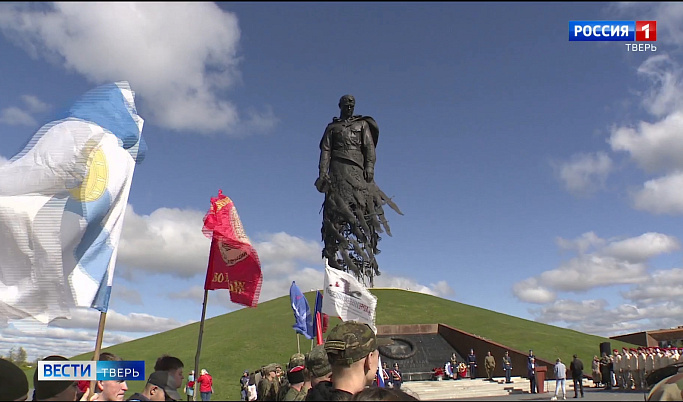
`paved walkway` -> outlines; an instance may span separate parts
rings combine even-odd
[[[592,388],[588,389],[584,388],[584,392],[585,398],[573,399],[573,390],[567,393],[567,400],[585,401],[645,401],[647,394],[645,393],[633,391],[629,392],[621,391],[608,391],[601,389]],[[512,394],[505,396],[489,397],[467,398],[445,399],[446,400],[469,401],[549,401],[554,395],[554,386],[553,391],[543,394],[531,394],[527,393],[521,394]],[[562,400],[561,395],[557,400]]]
[[[473,401],[490,400],[529,401],[549,400],[554,396],[555,380],[546,380],[545,385],[546,392],[539,394],[529,394],[530,385],[528,380],[520,377],[512,377],[513,383],[507,384],[501,379],[491,382],[481,379],[474,380],[416,381],[409,381],[404,383],[402,388],[406,391],[424,401],[435,400],[468,400]],[[647,393],[634,391],[606,390],[599,388],[594,388],[591,380],[584,380],[584,398],[579,397],[576,401],[644,401]],[[569,380],[566,385],[567,399],[574,399],[573,381]],[[562,400],[561,392],[558,400]]]

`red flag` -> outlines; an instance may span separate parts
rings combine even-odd
[[[324,333],[327,331],[329,323],[329,317],[327,314],[323,314],[322,325],[321,331]]]
[[[321,315],[320,311],[317,311],[316,314],[316,329],[315,327],[317,345],[320,345],[324,343],[322,333],[323,335],[321,319]]]
[[[211,197],[211,208],[204,218],[203,233],[212,240],[205,286],[205,290],[229,289],[232,302],[250,307],[256,307],[258,300],[262,283],[262,273],[258,256],[245,233],[231,198],[225,197],[220,189],[217,197]]]

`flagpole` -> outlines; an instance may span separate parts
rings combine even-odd
[[[193,400],[196,401],[197,397],[198,384],[197,380],[199,372],[199,364],[203,333],[205,318],[206,309],[208,298],[208,290],[205,289],[204,295],[202,312],[199,331],[197,352],[195,358],[194,381],[195,379],[193,395]]]
[[[101,347],[103,339],[103,333],[105,325],[106,317],[106,312],[101,312],[99,321],[97,337],[96,338],[96,345],[92,361],[98,361],[100,356],[101,351]],[[90,397],[96,392],[96,380],[92,380],[90,383]]]
[[[299,354],[300,352],[300,347],[299,334],[297,331],[296,335],[297,339],[297,348]]]

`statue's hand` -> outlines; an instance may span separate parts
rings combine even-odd
[[[315,184],[316,189],[321,193],[326,193],[329,188],[329,183],[328,179],[326,175],[321,175],[316,179]]]
[[[370,168],[366,168],[364,171],[364,177],[367,183],[368,182],[372,182],[374,178],[374,170]]]

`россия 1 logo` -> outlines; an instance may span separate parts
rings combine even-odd
[[[569,21],[569,41],[616,41],[639,42],[655,42],[657,39],[657,21]],[[656,46],[652,44],[651,43],[626,44],[628,51],[656,51]]]

